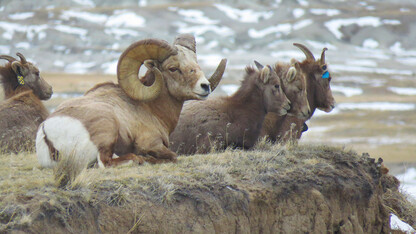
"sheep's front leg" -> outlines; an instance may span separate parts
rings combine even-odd
[[[136,143],[136,147],[138,150],[137,154],[140,155],[145,155],[147,156],[143,157],[145,161],[155,164],[158,163],[177,162],[177,154],[172,151],[167,147],[168,143],[167,141],[163,141],[162,139],[156,139],[153,141],[151,141],[151,143],[145,146],[144,146],[143,142],[140,142]]]

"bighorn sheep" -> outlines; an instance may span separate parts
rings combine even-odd
[[[52,87],[40,76],[38,68],[31,63],[27,61],[21,53],[16,53],[20,58],[20,62],[10,56],[4,55],[0,55],[0,59],[4,59],[9,62],[0,68],[0,79],[3,86],[5,96],[5,100],[0,103],[0,151],[17,153],[23,151],[34,151],[36,132],[38,127],[47,117],[49,113],[41,101],[49,99],[52,94]]]
[[[310,111],[309,115],[305,118],[301,118],[293,116],[287,116],[283,119],[278,116],[274,116],[270,115],[266,117],[261,135],[263,136],[267,136],[272,142],[279,141],[285,142],[290,139],[300,139],[302,132],[306,126],[305,121],[311,118],[316,108],[320,109],[326,112],[330,112],[335,106],[335,101],[332,95],[332,92],[330,88],[330,82],[332,78],[328,70],[328,67],[325,60],[325,52],[327,48],[323,49],[320,59],[316,60],[311,51],[305,46],[294,42],[294,46],[298,47],[306,56],[306,58],[303,62],[299,62],[300,68],[306,77],[307,97],[309,103]],[[292,60],[292,63],[298,61]]]
[[[248,67],[246,69],[246,74],[239,89],[231,97],[217,97],[208,99],[204,101],[191,101],[185,105],[176,128],[170,136],[171,145],[171,149],[176,152],[182,154],[205,153],[209,152],[212,148],[219,149],[223,149],[228,146],[239,147],[247,149],[252,147],[258,138],[265,115],[269,112],[274,112],[284,116],[290,108],[290,103],[283,91],[281,85],[281,81],[274,70],[269,65],[258,70]]]
[[[37,134],[36,145],[38,160],[43,167],[53,167],[59,158],[72,156],[77,162],[84,166],[97,162],[99,167],[113,166],[127,161],[159,163],[176,161],[176,154],[168,149],[169,143],[169,135],[176,126],[184,101],[191,99],[205,99],[210,93],[210,84],[212,91],[221,79],[225,68],[226,60],[222,60],[213,76],[208,81],[197,63],[195,38],[188,34],[178,35],[172,47],[166,41],[155,39],[147,39],[136,42],[126,49],[120,57],[117,68],[118,84],[110,83],[98,84],[81,97],[66,101],[57,108],[40,127]],[[153,84],[149,86],[143,85],[138,75],[142,63],[148,68],[144,80],[154,79]]]

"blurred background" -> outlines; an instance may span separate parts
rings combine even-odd
[[[150,37],[163,39],[171,43],[178,33],[190,33],[196,36],[198,59],[201,67],[208,75],[214,70],[221,58],[228,58],[228,67],[220,87],[215,91],[214,95],[230,94],[237,89],[246,65],[253,65],[254,59],[264,64],[273,64],[278,61],[289,62],[291,58],[304,59],[303,53],[292,45],[293,42],[304,43],[318,58],[324,46],[328,48],[326,59],[333,77],[331,86],[338,106],[330,113],[317,112],[308,123],[310,128],[301,139],[300,144],[323,144],[340,145],[358,152],[368,152],[374,158],[382,157],[393,173],[400,175],[407,190],[416,196],[416,89],[416,0],[369,0],[365,1],[349,0],[274,0],[227,1],[121,0],[35,0],[0,0],[0,53],[14,56],[16,52],[21,52],[41,69],[43,76],[54,86],[55,93],[47,105],[52,110],[65,99],[78,96],[98,82],[110,80],[115,81],[117,60],[123,50],[133,42]]]

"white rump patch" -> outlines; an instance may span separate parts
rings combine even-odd
[[[71,156],[78,161],[83,160],[82,165],[86,165],[95,162],[99,159],[99,153],[97,148],[90,139],[90,134],[81,122],[74,118],[66,116],[57,116],[48,119],[42,123],[38,131],[36,141],[36,148],[38,160],[42,167],[52,167],[57,164],[51,160],[49,150],[44,139],[44,131],[48,139],[53,145],[55,149],[59,151],[59,156],[62,157]],[[99,161],[98,165],[103,166],[103,163]]]

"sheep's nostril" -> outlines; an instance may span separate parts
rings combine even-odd
[[[205,92],[209,93],[210,91],[210,86],[207,84],[201,84],[201,87]]]

